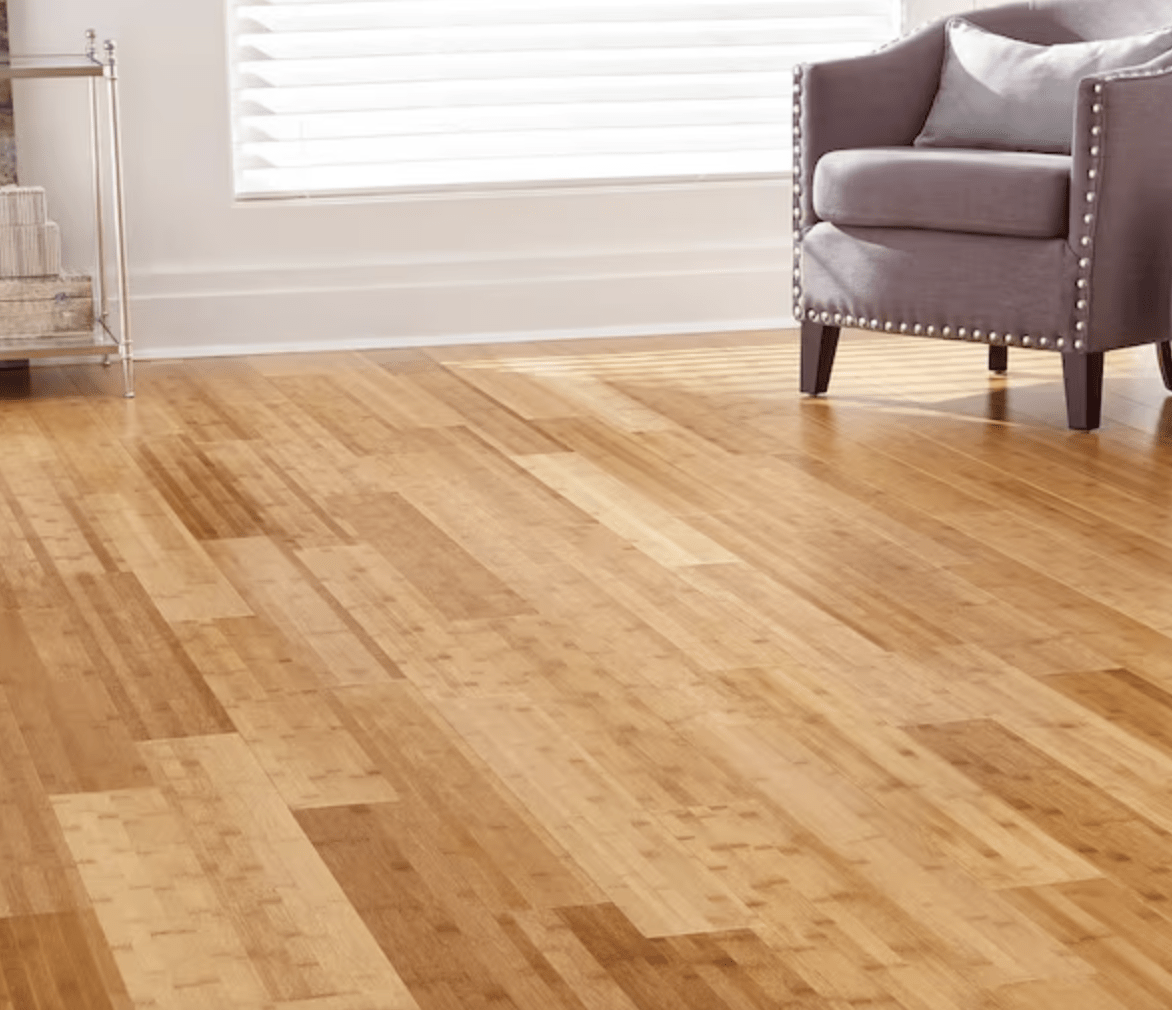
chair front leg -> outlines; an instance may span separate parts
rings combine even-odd
[[[800,392],[812,395],[822,394],[827,391],[841,328],[813,322],[803,321],[801,329],[801,365]]]
[[[999,374],[1006,373],[1008,366],[1008,347],[1004,345],[994,345],[990,344],[988,351],[988,362],[989,370],[995,373]]]
[[[1069,428],[1076,430],[1092,430],[1100,427],[1101,415],[1104,352],[1082,353],[1066,353],[1062,354],[1065,391]]]
[[[1156,348],[1161,374],[1165,385],[1168,390],[1172,391],[1172,342],[1168,341],[1164,341],[1156,344]]]

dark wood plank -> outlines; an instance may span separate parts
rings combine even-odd
[[[334,497],[329,500],[336,513],[343,516],[359,537],[375,544],[384,556],[448,617],[454,619],[506,617],[531,612],[531,606],[498,577],[400,495],[395,493],[376,493],[367,495]]]
[[[0,918],[72,911],[85,908],[87,900],[73,859],[53,810],[51,799],[45,791],[5,690],[0,689]]]
[[[65,613],[39,610],[17,614],[0,610],[0,647],[5,655],[0,665],[0,688],[4,690],[45,793],[52,794],[149,786],[149,775],[127,726],[93,664],[89,661],[76,628]]]
[[[1101,788],[990,719],[916,728],[908,730],[915,739],[931,748],[993,795],[1002,799],[1057,840],[1076,851],[1107,876],[1118,881],[1159,907],[1172,909],[1172,830],[1143,816]]]
[[[69,583],[78,614],[74,626],[90,665],[101,679],[127,730],[137,740],[143,740],[231,732],[233,727],[225,711],[185,651],[170,625],[164,620],[137,578],[129,572],[99,577],[81,576]]]
[[[259,512],[233,475],[211,460],[201,445],[188,438],[161,438],[135,447],[135,454],[142,471],[196,539],[252,536],[269,532]]]
[[[750,930],[652,939],[644,938],[616,907],[606,904],[561,909],[559,913],[582,943],[614,979],[639,1010],[659,1010],[664,1007],[686,1007],[695,1010],[723,1010],[785,1006],[803,1010],[830,1010],[831,1005]]]
[[[1136,737],[1172,756],[1172,694],[1127,669],[1083,673],[1060,674],[1046,678],[1046,683]]]
[[[0,1009],[5,1010],[130,1010],[131,1003],[113,962],[112,954],[99,927],[89,911],[0,918]]]
[[[298,821],[374,937],[423,1010],[461,1010],[465,1008],[537,1010],[574,1006],[574,1001],[562,1002],[555,990],[539,979],[527,978],[525,955],[510,943],[495,916],[473,902],[454,901],[452,894],[436,890],[427,872],[431,857],[410,858],[396,839],[393,809],[383,805],[299,811]]]

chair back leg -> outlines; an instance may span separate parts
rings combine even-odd
[[[1062,357],[1068,424],[1073,430],[1091,430],[1100,427],[1103,378],[1104,352],[1082,353],[1064,353]]]
[[[804,320],[801,329],[801,366],[800,389],[802,393],[813,395],[823,394],[827,391],[841,328]]]
[[[1172,391],[1172,342],[1166,341],[1155,344],[1161,373],[1165,385],[1168,390]]]

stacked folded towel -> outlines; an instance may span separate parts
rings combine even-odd
[[[33,337],[90,333],[94,323],[92,282],[88,276],[62,273],[60,232],[57,224],[48,220],[45,193],[42,187],[4,186],[0,188],[0,349]]]
[[[61,271],[61,244],[58,224],[48,220],[45,193],[43,187],[0,186],[0,278],[15,278],[57,276]]]

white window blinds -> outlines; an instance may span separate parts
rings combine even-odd
[[[899,0],[229,0],[236,192],[243,197],[475,186],[768,175],[785,171],[790,160],[791,73],[794,63],[863,53],[898,32]]]

